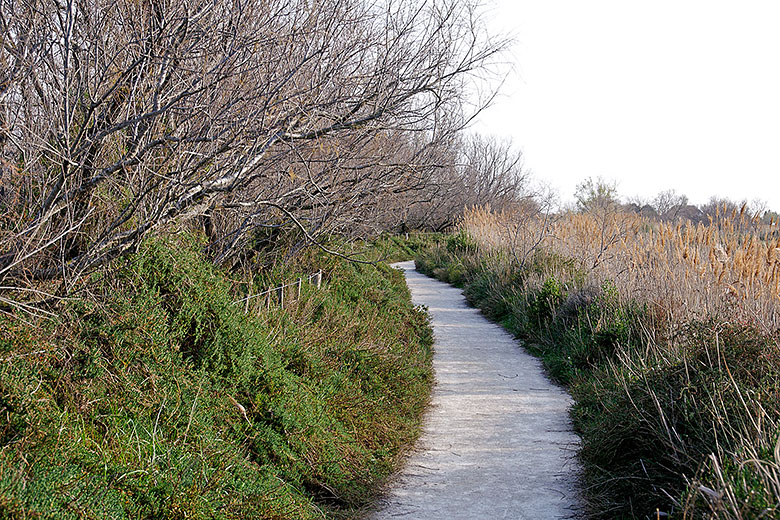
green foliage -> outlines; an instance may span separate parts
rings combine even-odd
[[[461,229],[455,234],[449,236],[446,240],[446,247],[449,252],[453,254],[468,253],[473,253],[478,250],[478,246],[476,242],[466,231]]]
[[[533,323],[535,327],[541,328],[547,325],[553,318],[556,310],[563,301],[565,296],[562,285],[554,277],[548,276],[541,288],[531,300],[526,311],[528,320]]]
[[[434,244],[443,236],[439,233],[412,232],[402,235],[396,235],[384,234],[371,242],[371,248],[379,253],[380,260],[387,262],[393,262],[411,260],[419,253],[430,248]]]
[[[442,279],[455,286],[462,288],[465,281],[465,278],[467,271],[466,267],[460,262],[454,262],[439,271],[438,276]]]
[[[616,288],[613,282],[608,280],[603,283],[601,290],[592,303],[580,311],[578,318],[581,322],[578,329],[587,333],[583,341],[578,342],[577,347],[572,349],[571,357],[573,366],[577,368],[586,370],[598,367],[606,362],[615,358],[616,351],[630,347],[632,339],[641,340],[639,334],[632,335],[633,327],[637,326],[643,318],[642,311],[637,309],[633,302],[626,304],[621,302]]]
[[[30,517],[55,518],[314,518],[355,515],[394,467],[399,452],[415,438],[432,380],[430,365],[432,339],[425,314],[412,307],[402,274],[387,267],[350,264],[317,254],[256,278],[253,293],[276,281],[321,268],[326,272],[322,291],[304,284],[302,298],[283,309],[266,309],[258,298],[245,315],[235,283],[200,256],[201,241],[188,235],[175,239],[151,239],[105,283],[103,297],[70,301],[60,322],[35,328],[3,317],[0,328],[0,415],[9,420],[0,422],[0,518]]]
[[[596,179],[589,177],[578,184],[575,189],[575,198],[578,210],[583,211],[601,210],[612,207],[618,203],[617,187],[614,181],[607,181],[600,177]]]
[[[574,416],[583,433],[582,454],[602,507],[615,507],[616,497],[630,497],[627,505],[634,510],[651,511],[658,506],[673,511],[675,506],[662,498],[664,491],[677,495],[681,502],[699,502],[697,509],[702,512],[713,505],[687,484],[689,480],[707,483],[709,488],[720,489],[728,482],[737,495],[745,518],[757,518],[769,507],[778,507],[767,501],[771,495],[766,482],[758,477],[756,465],[774,463],[774,455],[765,448],[762,453],[747,454],[744,434],[768,446],[776,446],[778,431],[770,425],[761,426],[753,421],[759,406],[777,417],[780,413],[780,365],[777,361],[778,350],[771,340],[746,327],[707,321],[693,323],[684,331],[685,348],[648,359],[635,352],[631,359],[619,366],[596,373],[573,388],[578,403]],[[713,452],[727,464],[718,470],[711,459]],[[740,459],[750,461],[744,465],[736,462]]]
[[[511,284],[511,280],[506,280],[496,273],[489,271],[480,271],[468,277],[468,282],[464,288],[464,294],[469,302],[473,305],[481,309],[485,315],[494,320],[500,321],[506,317],[509,312],[511,294],[510,290]]]

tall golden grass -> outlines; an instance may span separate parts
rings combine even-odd
[[[595,212],[563,214],[551,219],[538,215],[527,216],[519,213],[494,212],[487,208],[472,208],[466,212],[460,225],[483,249],[506,253],[518,263],[538,250],[554,252],[579,262],[587,284],[600,285],[607,279],[614,282],[621,295],[653,304],[673,322],[712,317],[748,323],[768,332],[780,330],[780,223],[772,221],[768,225],[744,210],[718,215],[708,223],[663,222],[608,207]]]

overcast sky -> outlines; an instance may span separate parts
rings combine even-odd
[[[490,32],[511,34],[517,40],[510,56],[515,68],[495,105],[480,116],[475,131],[510,136],[525,153],[526,166],[539,178],[558,188],[564,200],[571,198],[575,185],[587,176],[617,180],[620,195],[652,197],[661,190],[674,189],[689,196],[693,203],[706,202],[712,194],[737,199],[761,199],[780,212],[780,2],[773,0],[653,0],[487,0]]]

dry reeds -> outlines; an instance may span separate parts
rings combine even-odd
[[[526,258],[537,248],[575,259],[587,273],[586,283],[599,285],[608,279],[614,282],[622,295],[654,304],[668,314],[673,322],[713,316],[754,325],[767,332],[780,330],[780,227],[779,223],[762,224],[759,219],[742,211],[717,216],[708,224],[684,222],[660,222],[635,214],[607,208],[597,212],[563,214],[554,219],[495,212],[482,208],[475,208],[466,212],[461,227],[486,250],[507,252],[511,258]]]

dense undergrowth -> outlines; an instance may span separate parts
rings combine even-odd
[[[751,325],[712,317],[683,323],[669,323],[667,314],[653,305],[620,293],[609,279],[594,287],[582,262],[539,249],[522,268],[505,251],[483,248],[464,230],[417,256],[417,267],[424,272],[463,288],[468,301],[526,341],[529,349],[542,358],[552,378],[568,387],[575,401],[571,416],[581,436],[585,494],[591,518],[780,518],[780,335],[761,332]]]
[[[251,287],[216,268],[201,255],[202,243],[196,236],[147,239],[140,251],[90,280],[90,293],[66,302],[59,319],[32,323],[8,317],[0,317],[0,518],[261,518],[294,519],[358,516],[383,478],[392,471],[400,453],[414,440],[432,381],[430,361],[432,339],[425,314],[412,307],[402,274],[385,266],[350,263],[312,250],[273,270],[257,272]],[[293,290],[283,309],[258,297],[248,305],[234,303],[250,290],[254,292],[320,269],[324,270],[322,290],[304,282],[300,300]],[[384,256],[408,256],[412,251],[386,238]]]

